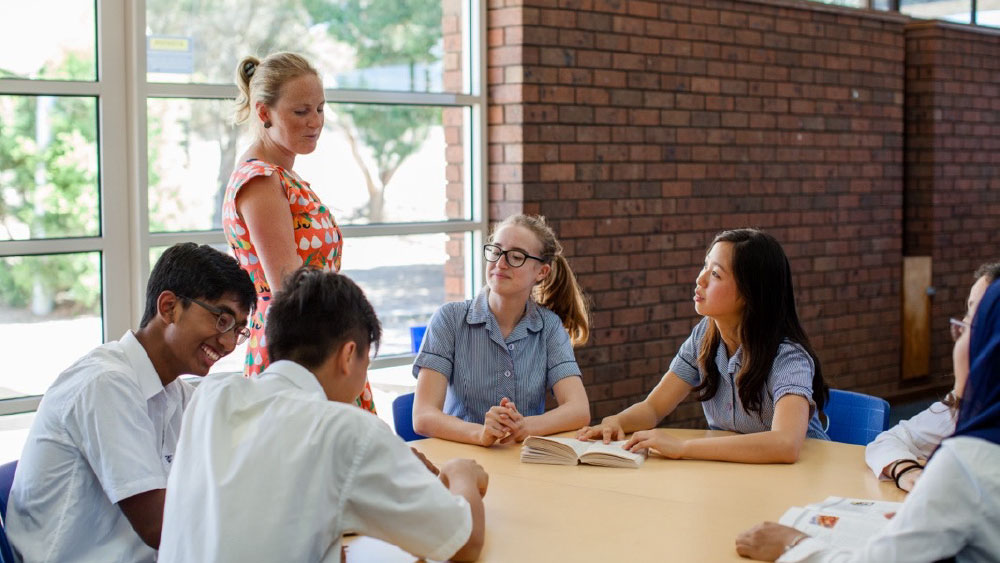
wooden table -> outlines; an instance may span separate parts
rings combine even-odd
[[[878,482],[864,463],[864,447],[809,439],[804,444],[799,461],[791,465],[759,465],[667,459],[652,456],[637,470],[579,465],[575,467],[519,463],[520,445],[486,448],[432,439],[410,443],[437,464],[455,457],[475,458],[491,476],[486,499],[486,539],[480,561],[489,562],[680,561],[685,562],[742,561],[734,550],[736,534],[763,520],[777,521],[787,508],[820,501],[830,495],[899,501],[905,496],[890,482]],[[374,538],[346,538],[347,562],[415,562],[415,557]],[[684,438],[727,434],[702,430],[666,429],[671,434]]]

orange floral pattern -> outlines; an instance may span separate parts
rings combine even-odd
[[[270,176],[277,173],[281,185],[286,194],[292,215],[295,245],[304,265],[334,271],[340,271],[343,242],[341,232],[328,208],[322,203],[307,183],[290,170],[259,160],[252,159],[241,163],[233,172],[226,189],[222,210],[223,229],[229,246],[243,269],[247,271],[256,287],[258,296],[256,309],[250,323],[251,333],[248,343],[244,374],[249,377],[259,375],[269,363],[264,328],[267,311],[272,294],[263,269],[248,233],[247,226],[236,210],[235,199],[242,187],[251,179],[258,176]],[[370,386],[366,381],[365,389],[356,402],[361,407],[374,413],[375,408]]]

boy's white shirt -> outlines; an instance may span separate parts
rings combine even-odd
[[[471,508],[466,500],[449,492],[381,420],[356,406],[328,401],[314,374],[294,362],[281,361],[271,364],[261,376],[246,380],[240,374],[205,378],[185,414],[182,435],[169,480],[159,561],[164,563],[198,561],[340,561],[341,535],[347,531],[387,540],[416,555],[432,559],[447,559],[467,542],[472,530]]]

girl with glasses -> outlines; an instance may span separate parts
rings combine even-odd
[[[483,251],[487,266],[487,284],[473,300],[445,304],[432,317],[412,370],[418,381],[413,410],[413,428],[422,435],[486,446],[519,442],[529,435],[545,435],[577,428],[589,420],[589,403],[572,347],[586,342],[589,336],[589,313],[584,296],[551,228],[538,216],[517,215],[500,222]],[[551,389],[559,406],[545,413],[546,391]]]
[[[851,561],[856,562],[906,562],[952,560],[960,562],[996,562],[1000,553],[1000,445],[1000,283],[994,282],[985,292],[969,330],[964,331],[954,345],[953,356],[956,371],[969,373],[961,399],[954,433],[933,451],[923,476],[884,529],[859,547],[833,546],[809,537],[795,529],[770,522],[761,524],[736,537],[736,550],[741,556],[764,561],[801,562]]]
[[[649,447],[667,458],[684,458],[756,463],[795,463],[805,437],[827,439],[817,415],[826,400],[827,390],[818,360],[796,315],[790,266],[781,245],[771,236],[754,228],[721,232],[711,244],[693,290],[694,309],[703,317],[681,347],[661,381],[643,401],[605,419],[597,426],[581,428],[578,439],[622,440],[629,433],[635,432],[623,446],[633,451]],[[681,440],[653,428],[692,392],[696,393],[711,428],[732,431],[739,435]]]
[[[968,377],[968,367],[956,361],[953,365],[955,376],[955,387],[942,401],[936,402],[923,411],[878,435],[866,448],[866,462],[876,476],[881,479],[892,479],[901,490],[910,491],[923,473],[924,462],[939,445],[942,440],[954,432],[956,410]],[[975,282],[970,291],[967,302],[967,311],[964,319],[949,319],[952,338],[956,343],[967,330],[986,289],[1000,276],[1000,263],[986,263],[977,269],[974,276]]]

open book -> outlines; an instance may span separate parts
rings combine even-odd
[[[860,546],[883,529],[899,509],[902,503],[894,502],[847,498],[831,496],[819,503],[811,504],[804,507],[793,507],[787,510],[778,523],[795,528],[821,541],[838,546]]]
[[[634,453],[621,448],[625,441],[615,441],[608,444],[598,441],[590,442],[569,438],[530,436],[524,440],[521,452],[521,461],[527,463],[555,464],[560,465],[575,465],[579,463],[612,467],[638,468],[646,458],[646,452]]]

